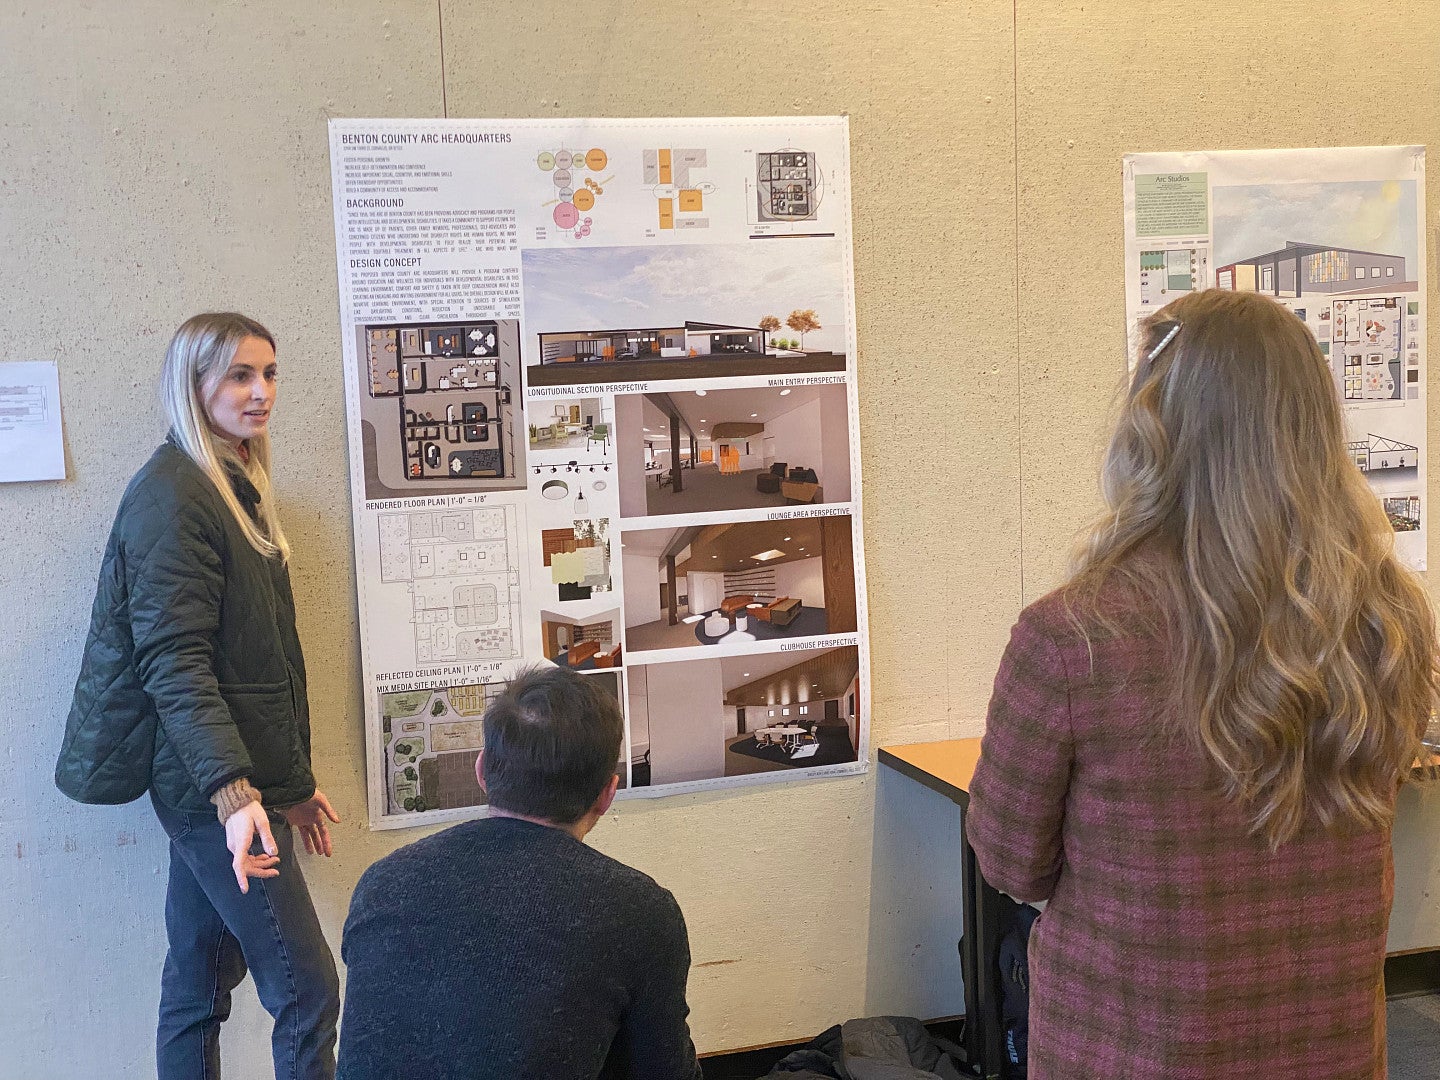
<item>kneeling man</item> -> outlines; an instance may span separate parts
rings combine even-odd
[[[588,678],[548,665],[521,673],[484,715],[484,750],[475,766],[491,810],[488,818],[459,825],[400,849],[368,868],[355,889],[341,949],[348,972],[339,1054],[339,1080],[459,1079],[474,1080],[591,1080],[595,1078],[698,1080],[700,1072],[688,1028],[685,992],[690,960],[685,922],[673,897],[649,877],[585,846],[583,838],[612,805],[624,726],[618,703]]]

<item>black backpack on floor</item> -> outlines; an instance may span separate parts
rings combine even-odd
[[[1002,932],[998,949],[998,962],[1004,1048],[1009,1067],[1005,1075],[1013,1080],[1025,1080],[1027,1073],[1029,992],[1028,943],[1034,923],[1041,916],[1039,910],[1027,904],[1013,904]]]

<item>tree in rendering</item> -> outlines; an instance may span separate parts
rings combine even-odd
[[[804,335],[808,332],[818,331],[823,328],[814,309],[797,310],[791,312],[786,321],[786,326],[801,335],[800,344],[802,350],[804,345]]]
[[[767,314],[759,320],[758,327],[768,335],[773,333],[781,328],[782,323],[776,316]]]

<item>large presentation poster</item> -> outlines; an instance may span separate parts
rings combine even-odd
[[[840,117],[632,120],[336,120],[330,133],[372,826],[389,827],[476,816],[485,802],[474,775],[484,709],[522,666],[554,664],[582,674],[622,703],[627,732],[618,767],[624,796],[649,796],[862,771],[868,758],[869,682],[861,516],[847,122]]]
[[[1344,404],[1351,455],[1382,503],[1396,534],[1396,552],[1411,568],[1426,569],[1426,498],[1424,147],[1418,146],[1131,154],[1124,159],[1128,324],[1187,292],[1210,287],[1263,292],[1293,310],[1314,333]]]

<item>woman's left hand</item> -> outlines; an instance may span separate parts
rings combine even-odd
[[[322,854],[329,858],[332,854],[332,844],[326,820],[338,824],[341,819],[324,794],[318,788],[309,800],[287,808],[283,812],[286,819],[302,836],[306,852],[313,854]]]

